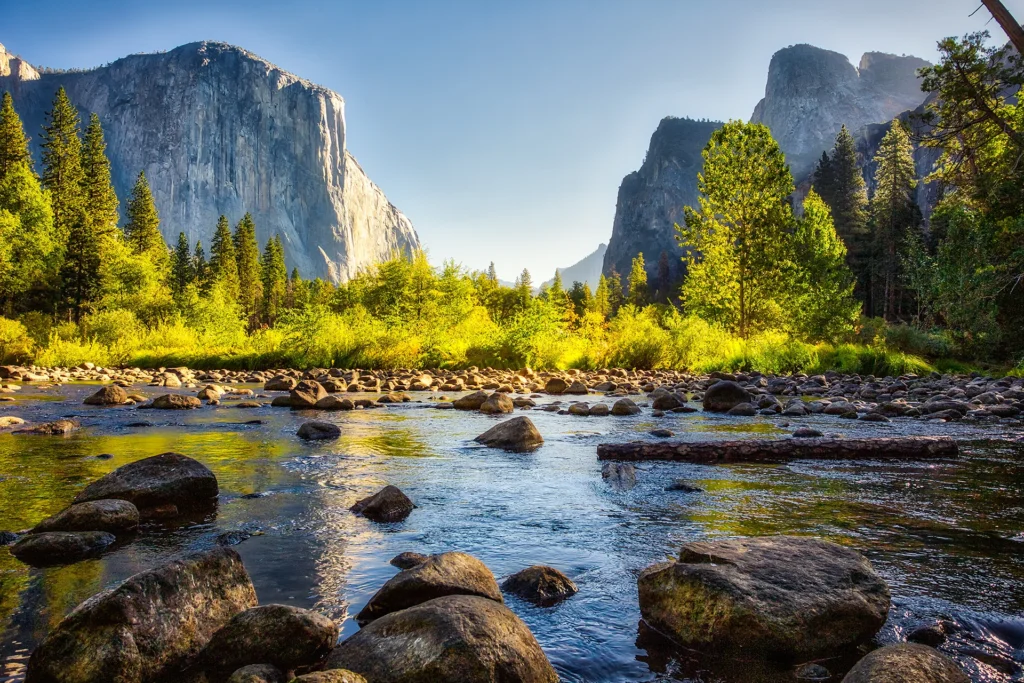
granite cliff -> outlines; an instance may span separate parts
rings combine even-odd
[[[40,130],[56,90],[63,85],[85,119],[91,111],[99,115],[105,131],[116,190],[124,203],[139,171],[144,170],[149,178],[167,241],[172,244],[180,231],[208,246],[219,215],[224,214],[235,223],[247,210],[253,214],[261,243],[276,233],[284,240],[289,269],[297,266],[304,276],[342,280],[394,252],[419,248],[419,240],[410,222],[368,177],[346,149],[344,101],[340,95],[286,72],[240,48],[217,42],[198,42],[163,53],[130,55],[97,69],[56,72],[38,70],[0,47],[0,90],[10,90],[38,158]]]

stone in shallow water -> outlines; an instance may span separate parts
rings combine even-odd
[[[632,489],[636,484],[636,472],[635,468],[632,464],[626,463],[608,462],[603,465],[602,470],[602,479],[612,488],[618,491],[624,491]]]
[[[625,416],[637,414],[641,412],[639,407],[631,399],[625,398],[621,398],[614,403],[611,409],[611,414],[617,416]]]
[[[192,409],[199,408],[203,405],[197,397],[180,394],[166,394],[154,398],[148,407],[154,409],[177,410]]]
[[[331,669],[323,671],[314,672],[299,676],[291,681],[291,683],[367,683],[366,679],[362,676],[351,671],[340,669]]]
[[[802,427],[797,429],[793,432],[792,436],[798,438],[820,438],[824,436],[822,432],[816,429],[806,427]]]
[[[87,405],[98,405],[102,406],[111,405],[124,405],[128,400],[128,394],[122,387],[115,385],[109,385],[103,387],[82,401]]]
[[[405,519],[415,507],[411,500],[399,489],[392,485],[388,485],[380,491],[369,497],[362,499],[352,506],[350,510],[355,513],[377,522],[397,522]]]
[[[708,412],[726,412],[738,404],[750,402],[751,396],[744,388],[734,381],[722,380],[709,387],[705,392],[703,398],[703,409]]]
[[[419,565],[427,560],[428,556],[418,553],[406,551],[399,554],[390,560],[390,564],[400,569],[409,569]]]
[[[683,479],[678,479],[664,489],[667,491],[675,491],[687,493],[693,493],[704,492],[701,488],[691,484]]]
[[[102,499],[72,505],[64,510],[42,521],[33,528],[31,533],[38,533],[50,531],[104,531],[116,534],[131,531],[139,526],[139,512],[135,505],[127,501],[118,499]]]
[[[898,644],[884,647],[870,653],[860,660],[844,678],[842,683],[969,683],[970,679],[956,663],[933,648],[916,644]]]
[[[16,430],[12,433],[18,435],[61,436],[64,436],[80,428],[80,424],[76,420],[66,419],[58,420],[37,425],[27,428]]]
[[[340,427],[332,423],[320,421],[310,421],[302,424],[297,431],[297,436],[302,439],[307,440],[328,440],[340,438],[342,433]]]
[[[104,499],[116,499],[127,500],[140,509],[172,505],[182,510],[207,507],[213,503],[219,491],[216,477],[206,466],[193,459],[178,453],[163,453],[122,466],[89,485],[75,497],[75,503]]]
[[[474,439],[475,441],[492,448],[498,448],[511,451],[526,451],[534,449],[543,444],[544,440],[530,419],[524,416],[519,416],[499,423]]]
[[[543,606],[549,606],[574,595],[578,590],[577,586],[571,580],[558,570],[548,566],[536,565],[527,568],[508,577],[501,586],[504,590],[530,602]]]
[[[461,410],[479,410],[485,401],[489,398],[489,393],[482,391],[477,391],[459,398],[452,402],[453,409]]]
[[[117,540],[113,534],[102,531],[83,531],[77,532],[54,531],[50,532],[36,533],[23,536],[11,547],[11,554],[21,561],[34,566],[47,566],[74,563],[98,555]]]
[[[755,406],[750,403],[739,403],[728,410],[726,414],[730,416],[735,416],[752,417],[757,414],[757,410]]]
[[[512,401],[506,394],[498,392],[494,392],[481,404],[479,410],[484,413],[489,414],[497,414],[510,413],[514,411],[514,405]]]

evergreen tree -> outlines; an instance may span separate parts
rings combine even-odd
[[[224,284],[225,290],[231,298],[237,300],[239,292],[237,258],[233,240],[227,217],[220,215],[211,244],[211,255],[209,263],[210,277],[212,282]]]
[[[238,302],[245,318],[250,321],[250,325],[254,325],[259,312],[259,308],[263,297],[260,263],[260,252],[257,240],[254,222],[250,214],[246,213],[236,227],[233,238],[235,254],[238,272]]]
[[[568,292],[568,297],[573,306],[574,312],[577,317],[582,317],[587,311],[591,309],[593,296],[588,284],[578,281],[574,281],[572,286]]]
[[[876,188],[871,204],[876,281],[873,286],[872,302],[875,316],[880,314],[890,321],[896,318],[900,295],[901,249],[911,231],[916,229],[920,220],[920,212],[915,200],[916,174],[913,158],[913,150],[908,134],[898,121],[894,121],[881,143],[875,159],[877,166],[875,177]]]
[[[173,297],[180,299],[190,285],[195,283],[196,277],[193,257],[188,239],[184,232],[180,232],[177,243],[171,258],[170,284]]]
[[[297,267],[292,270],[288,285],[288,292],[287,307],[293,309],[302,309],[308,304],[309,298],[309,292],[308,283],[303,280]]]
[[[648,304],[648,288],[647,275],[643,255],[641,251],[632,261],[631,270],[629,277],[629,290],[627,302],[641,308]]]
[[[207,262],[201,240],[197,240],[192,261],[192,265],[196,283],[204,293],[208,291],[209,287],[209,266]]]
[[[77,323],[100,293],[100,262],[99,245],[91,222],[79,206],[70,224],[64,260],[60,272],[61,284],[64,306],[72,320]]]
[[[783,154],[766,126],[732,121],[715,132],[702,154],[704,160],[702,173],[698,176],[699,208],[685,208],[685,229],[677,226],[682,246],[686,249],[687,277],[682,289],[683,299],[688,310],[710,321],[724,325],[744,337],[759,330],[784,328],[791,311],[786,300],[791,263],[789,256],[792,213],[787,199],[794,189],[793,180]]]
[[[528,307],[533,295],[532,290],[533,286],[532,282],[532,278],[528,270],[524,268],[520,275],[516,280],[514,289],[516,301],[516,308],[521,310]]]
[[[48,195],[42,188],[40,182],[26,162],[22,161],[12,165],[4,179],[0,180],[0,215],[4,215],[3,227],[0,231],[0,314],[12,314],[17,310],[51,309],[57,257],[59,253],[58,244],[54,231],[52,211]]]
[[[602,272],[599,277],[598,285],[595,291],[594,296],[593,309],[606,319],[611,313],[609,286],[608,281]]]
[[[160,220],[148,182],[144,172],[140,172],[127,205],[124,233],[127,242],[135,254],[147,256],[161,272],[167,267],[167,247],[159,228]]]
[[[14,108],[12,96],[5,90],[0,105],[0,183],[15,166],[20,163],[26,164],[31,172],[32,166],[32,160],[28,145],[29,140],[25,134],[22,122]]]
[[[491,261],[488,268],[487,274],[487,278],[490,282],[494,283],[498,283],[498,277],[496,271],[495,265],[493,261]]]
[[[263,294],[261,318],[264,323],[273,326],[285,306],[288,289],[288,274],[285,263],[283,246],[277,234],[267,241],[261,261]]]
[[[815,168],[812,181],[814,191],[820,195],[827,203],[834,196],[835,190],[835,176],[831,160],[828,151],[823,151],[821,156]]]
[[[106,148],[102,127],[98,116],[94,112],[86,129],[81,155],[81,163],[83,175],[82,188],[82,202],[88,218],[92,221],[94,232],[99,240],[115,235],[119,218],[118,212],[119,202],[112,184],[110,162],[105,152]]]
[[[42,154],[43,164],[42,184],[50,193],[55,230],[62,241],[68,238],[72,222],[79,219],[82,206],[82,187],[83,175],[81,161],[81,142],[79,134],[79,115],[62,86],[56,94],[51,111],[47,112],[43,132]]]
[[[608,290],[609,316],[614,317],[624,302],[624,293],[620,274],[613,268],[606,282]]]

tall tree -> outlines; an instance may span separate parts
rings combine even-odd
[[[921,215],[914,196],[914,189],[917,183],[911,142],[906,131],[899,121],[894,121],[890,129],[881,142],[878,153],[874,159],[877,164],[875,176],[876,190],[871,202],[876,279],[872,297],[874,313],[883,315],[887,319],[895,319],[898,310],[901,263],[901,249],[911,231],[917,229]]]
[[[69,99],[63,87],[59,87],[50,111],[46,113],[46,122],[43,128],[42,146],[43,172],[42,178],[44,187],[50,191],[55,230],[62,241],[68,238],[72,222],[80,218],[79,212],[82,207],[82,179],[80,125],[78,112]]]
[[[606,318],[611,314],[610,296],[608,279],[602,273],[599,277],[598,285],[594,294],[594,310],[601,315]]]
[[[231,298],[237,299],[239,294],[237,256],[227,216],[221,215],[216,226],[215,233],[211,243],[211,255],[209,263],[211,282],[222,283]]]
[[[981,0],[1003,29],[1019,54],[1024,55],[1024,27],[1016,20],[1005,6],[1000,0]]]
[[[6,215],[0,233],[0,315],[36,308],[50,310],[54,299],[54,282],[57,268],[58,245],[53,227],[53,216],[48,194],[42,188],[38,179],[24,160],[12,165],[5,177],[0,182],[0,214]]]
[[[263,294],[260,264],[260,252],[256,234],[255,225],[250,213],[246,213],[236,226],[233,238],[238,274],[238,301],[244,316],[251,324],[255,324]]]
[[[172,293],[176,298],[180,298],[191,284],[195,284],[195,270],[192,251],[187,237],[184,232],[180,232],[178,238],[176,246],[171,256],[170,285]]]
[[[196,283],[202,292],[208,291],[209,279],[209,267],[202,244],[201,240],[197,240],[194,251],[192,261],[192,265]]]
[[[791,209],[787,199],[794,189],[793,180],[782,152],[766,126],[732,121],[715,132],[703,152],[703,170],[698,177],[699,207],[685,207],[685,227],[677,226],[680,242],[686,251],[687,276],[682,289],[683,299],[688,310],[708,320],[722,324],[744,337],[757,330],[785,327],[789,313],[786,282],[791,270],[790,249]]]
[[[533,289],[532,276],[525,267],[516,280],[514,289],[516,298],[516,308],[521,310],[528,306],[533,296]]]
[[[112,184],[110,162],[106,154],[106,145],[102,128],[98,115],[93,113],[86,129],[81,156],[81,162],[83,175],[82,186],[82,202],[88,218],[92,223],[94,232],[99,240],[115,235],[119,218],[118,212],[119,202]]]
[[[261,316],[263,322],[268,325],[274,325],[285,306],[288,292],[288,273],[286,267],[283,246],[278,234],[267,241],[262,257],[262,282],[263,294]]]
[[[127,220],[124,228],[125,238],[135,254],[147,256],[162,271],[167,267],[167,246],[159,229],[160,221],[151,190],[144,172],[140,172],[127,205],[126,216]]]
[[[638,307],[644,307],[648,302],[648,285],[647,274],[643,255],[641,251],[632,261],[628,284],[629,288],[629,292],[627,298],[628,302]]]
[[[498,278],[495,265],[493,261],[491,261],[488,268],[487,275],[487,279],[493,283],[498,283]]]
[[[32,161],[28,145],[29,140],[25,134],[23,124],[14,107],[11,93],[4,91],[0,106],[0,183],[14,166],[20,163],[26,164],[31,172]]]
[[[615,316],[624,302],[624,292],[620,274],[613,268],[607,280],[609,311],[609,316]]]
[[[98,241],[91,222],[82,208],[78,207],[70,223],[66,246],[65,256],[60,272],[64,305],[71,319],[77,323],[100,293],[100,257]]]

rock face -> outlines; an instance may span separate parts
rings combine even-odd
[[[681,280],[683,273],[682,253],[675,239],[674,224],[684,222],[683,207],[696,204],[697,198],[697,176],[702,166],[701,153],[714,131],[721,127],[722,123],[665,117],[651,137],[650,145],[641,169],[625,176],[619,188],[611,237],[604,257],[603,272],[608,276],[614,269],[625,280],[630,271],[632,259],[643,252],[650,282],[657,283],[659,258],[663,251],[668,257],[670,282]]]
[[[873,651],[859,661],[843,679],[843,683],[944,683],[969,683],[970,679],[953,661],[933,648],[922,645],[910,644],[897,644]]]
[[[558,677],[529,629],[515,614],[499,602],[481,597],[465,595],[455,595],[439,598],[387,615],[366,626],[335,648],[327,662],[328,668],[344,668],[360,674],[373,683],[419,683],[429,681],[458,681],[462,683],[557,683]]]
[[[160,680],[181,670],[206,644],[212,635],[236,614],[257,604],[255,591],[238,554],[230,549],[218,548],[208,552],[196,554],[129,578],[115,588],[98,594],[82,603],[57,626],[36,649],[29,660],[26,683],[88,683],[94,681],[125,683]]]
[[[732,650],[783,658],[834,654],[867,641],[882,627],[889,611],[890,597],[888,587],[860,553],[831,543],[810,538],[778,536],[686,544],[682,549],[678,561],[658,564],[644,570],[638,579],[640,611],[647,624],[682,644],[696,648],[713,646],[719,652]]]
[[[297,77],[240,48],[217,42],[198,42],[159,53],[130,55],[103,67],[84,71],[40,74],[0,46],[0,90],[10,90],[38,158],[39,131],[57,88],[63,85],[86,121],[90,112],[98,113],[105,131],[115,187],[123,207],[139,171],[146,171],[161,218],[161,230],[170,244],[181,230],[194,242],[197,238],[209,245],[219,214],[226,214],[234,224],[248,211],[253,214],[260,244],[280,233],[290,269],[297,266],[304,276],[344,280],[395,251],[407,252],[420,246],[411,223],[369,179],[347,150],[344,102],[340,95]]]
[[[795,177],[799,179],[809,175],[821,152],[832,147],[835,137],[843,123],[853,132],[868,124],[887,122],[899,114],[919,106],[926,99],[915,72],[930,63],[917,57],[870,52],[863,55],[858,67],[854,67],[844,55],[808,45],[794,45],[775,52],[770,64],[764,98],[756,105],[750,121],[767,125],[785,153]]]

